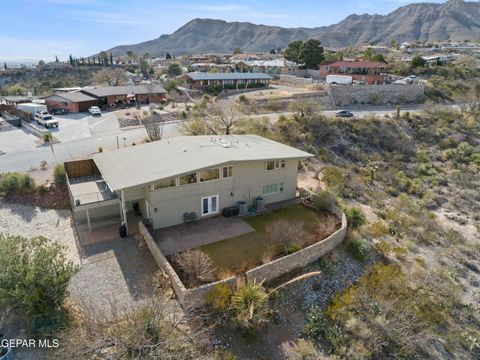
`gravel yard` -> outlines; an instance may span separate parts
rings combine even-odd
[[[80,259],[74,232],[71,222],[70,210],[49,210],[41,208],[9,203],[0,198],[0,232],[23,236],[29,238],[39,236],[43,236],[58,242],[66,247],[66,254],[67,258],[76,264],[80,264]]]

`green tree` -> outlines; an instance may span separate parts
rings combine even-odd
[[[167,60],[172,59],[172,57],[170,53],[168,51],[165,56],[166,61]]]
[[[376,54],[374,49],[372,47],[368,47],[364,52],[363,54],[363,58],[366,60],[371,61],[375,55]]]
[[[0,303],[17,310],[29,320],[31,327],[35,330],[57,325],[62,317],[61,307],[68,294],[68,285],[72,276],[78,271],[78,267],[66,259],[64,252],[64,247],[43,237],[28,239],[23,237],[0,234],[0,283]]]
[[[7,95],[26,95],[28,91],[27,89],[17,84],[13,84],[15,85],[11,85],[4,90],[4,94]]]
[[[270,54],[276,54],[276,49],[271,49],[270,52]]]
[[[182,70],[181,66],[177,63],[173,63],[168,66],[167,71],[168,76],[173,77],[177,76],[182,74]]]
[[[242,52],[241,48],[238,47],[234,49],[233,53],[234,55],[239,54]]]
[[[144,57],[142,57],[139,62],[139,67],[140,71],[144,77],[148,77],[149,71],[149,67],[150,69],[147,59]]]
[[[412,59],[411,64],[411,65],[413,68],[424,67],[426,62],[425,61],[421,56],[416,56]]]
[[[302,63],[300,56],[300,51],[302,47],[303,43],[303,41],[299,40],[298,41],[294,41],[290,42],[284,52],[284,56],[286,60],[294,62],[298,64]]]
[[[318,65],[324,60],[323,52],[324,50],[322,46],[320,41],[315,39],[310,39],[303,44],[300,51],[300,58],[303,64],[303,67],[309,69],[318,69]]]
[[[372,59],[372,61],[382,62],[386,62],[384,56],[385,55],[379,54],[375,54]]]
[[[4,70],[7,70],[7,65],[5,61],[4,64]]]

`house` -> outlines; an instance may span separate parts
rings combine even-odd
[[[84,93],[80,91],[67,92],[63,91],[59,91],[53,95],[46,98],[45,99],[47,106],[50,110],[55,109],[63,109],[69,112],[75,113],[80,112],[87,111],[89,107],[97,105],[97,99]]]
[[[369,85],[384,84],[386,83],[388,77],[385,71],[387,67],[387,64],[380,62],[364,61],[360,60],[350,61],[342,60],[344,61],[328,61],[322,62],[319,66],[319,73],[320,77],[325,77],[329,75],[345,75],[352,76],[354,81],[362,81]]]
[[[191,73],[186,73],[187,81],[191,88],[200,88],[210,86],[219,86],[223,88],[268,87],[269,85],[269,81],[272,77],[264,73],[206,73],[195,72]]]
[[[283,59],[275,59],[271,60],[241,60],[235,61],[235,67],[240,71],[248,71],[256,73],[281,74],[287,74],[291,72],[295,72],[299,70],[299,65],[293,62],[288,61]]]
[[[45,98],[46,103],[49,108],[56,109],[64,109],[70,112],[78,112],[87,111],[88,107],[95,105],[102,106],[106,106],[112,108],[120,105],[139,104],[159,103],[165,99],[166,95],[166,91],[160,85],[141,84],[143,85],[112,86],[100,87],[85,87],[78,91],[68,92],[57,92],[53,95]]]
[[[76,222],[87,222],[90,227],[91,222],[119,215],[122,222],[126,224],[133,213],[141,214],[142,218],[152,224],[154,229],[180,224],[185,221],[185,214],[200,219],[221,214],[223,209],[234,206],[240,202],[246,207],[253,206],[257,197],[262,197],[267,204],[288,200],[296,197],[298,162],[314,155],[256,135],[238,135],[236,136],[182,136],[113,151],[94,154],[92,159],[65,163],[68,185],[74,214]]]
[[[118,105],[133,103],[141,104],[158,103],[162,102],[166,96],[166,92],[163,86],[151,84],[142,84],[138,85],[114,86],[87,88],[83,88],[81,92],[94,97],[109,107],[114,107]]]

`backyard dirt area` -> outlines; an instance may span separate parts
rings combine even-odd
[[[6,195],[5,200],[11,203],[22,204],[28,206],[36,206],[45,209],[56,209],[58,210],[70,208],[68,190],[66,184],[47,184],[44,188],[38,187],[29,192],[12,192]]]
[[[40,236],[44,236],[65,246],[67,258],[77,264],[81,263],[74,230],[72,226],[71,217],[71,212],[67,210],[42,209],[42,208],[10,203],[4,199],[0,199],[0,232],[21,236],[28,238]]]

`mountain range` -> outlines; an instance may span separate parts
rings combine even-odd
[[[335,48],[373,44],[388,44],[394,38],[398,43],[420,41],[469,40],[474,41],[480,39],[480,2],[467,2],[460,0],[450,0],[444,3],[415,3],[403,6],[386,15],[369,14],[351,15],[335,25],[311,28],[285,28],[276,26],[258,25],[247,22],[229,22],[213,19],[193,19],[170,35],[162,35],[156,39],[136,44],[119,46],[106,50],[116,56],[123,55],[130,50],[139,55],[147,53],[154,57],[168,52],[178,55],[196,53],[219,52],[230,52],[237,48],[251,52],[267,51],[273,48],[284,48],[293,40],[319,39],[325,46]]]

